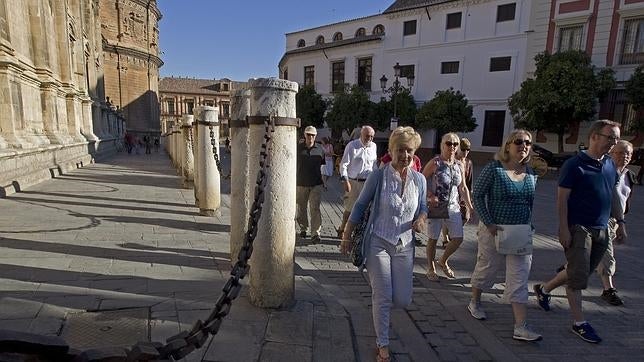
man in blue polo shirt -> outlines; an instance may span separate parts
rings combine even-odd
[[[599,343],[601,339],[584,317],[582,309],[581,290],[586,289],[589,275],[594,271],[601,260],[608,246],[608,222],[618,177],[615,163],[607,154],[620,138],[619,123],[600,119],[592,124],[589,133],[589,147],[564,163],[560,171],[559,184],[557,195],[557,204],[559,220],[559,240],[564,249],[568,265],[552,279],[544,284],[535,284],[534,289],[540,306],[547,312],[550,308],[550,291],[559,286],[566,284],[566,292],[573,320],[572,331],[585,341],[592,343]],[[616,232],[625,237],[625,227],[622,223]],[[623,215],[618,215],[618,207],[612,211],[617,220],[623,220]]]

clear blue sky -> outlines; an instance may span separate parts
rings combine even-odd
[[[249,78],[278,76],[277,65],[285,50],[285,33],[350,19],[377,14],[385,10],[395,0],[250,0],[158,0],[158,5],[163,15],[160,23],[160,43],[161,57],[165,64],[160,70],[161,76],[184,76],[208,79],[225,77],[239,81],[245,81]]]

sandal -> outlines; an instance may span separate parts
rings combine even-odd
[[[427,278],[431,281],[439,281],[439,277],[436,273],[436,272],[432,270],[428,270],[426,273]]]
[[[379,362],[390,362],[390,356],[389,351],[387,346],[383,347],[377,347],[376,350],[376,361]]]
[[[434,262],[440,267],[445,275],[450,279],[456,278],[455,277],[455,275],[453,271],[447,264],[448,263],[443,264],[439,261]]]

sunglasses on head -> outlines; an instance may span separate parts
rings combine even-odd
[[[458,142],[451,142],[447,141],[446,140],[445,145],[453,147],[456,147],[460,145],[460,143]]]
[[[512,143],[516,145],[520,145],[525,144],[527,146],[531,146],[533,142],[527,139],[523,140],[524,139],[515,139]]]

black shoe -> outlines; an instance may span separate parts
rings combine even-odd
[[[301,231],[299,234],[300,237],[302,238],[306,238],[307,234],[306,231]]]
[[[601,295],[602,299],[603,299],[610,304],[615,306],[619,306],[623,305],[623,301],[621,299],[617,294],[617,290],[615,288],[611,288],[603,291]]]
[[[539,306],[546,311],[550,311],[550,301],[551,297],[550,294],[546,294],[543,290],[541,284],[535,284],[533,288],[535,293],[536,294]]]

